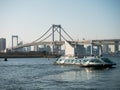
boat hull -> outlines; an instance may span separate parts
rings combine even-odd
[[[81,67],[102,67],[106,68],[107,67],[111,67],[116,64],[104,64],[106,65],[101,64],[99,65],[81,65]]]
[[[104,67],[102,68],[111,67],[115,65],[117,64],[103,64],[105,65],[101,64],[100,65],[96,65],[92,64],[94,65],[89,65],[77,64],[72,64],[60,63],[56,63],[56,62],[53,64],[58,65],[74,65],[82,67],[100,67],[98,68],[102,67],[100,68]]]

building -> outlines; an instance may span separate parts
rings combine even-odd
[[[14,51],[22,52],[25,52],[25,47],[21,48],[19,48]],[[23,42],[21,41],[18,43],[17,41],[17,46],[19,46],[23,45]]]
[[[4,51],[6,48],[6,39],[4,38],[0,38],[0,52],[4,52]]]
[[[89,55],[91,55],[91,45],[90,45],[88,46],[87,46],[86,50],[86,54]]]
[[[85,50],[84,45],[80,45],[78,44],[76,45],[75,46],[75,55],[79,57],[84,57],[86,54]]]
[[[26,47],[26,52],[30,52],[31,50],[31,46],[27,46],[29,47]]]
[[[51,51],[51,49],[49,45],[42,45],[38,46],[38,47],[37,51],[41,52],[45,52],[50,53]]]

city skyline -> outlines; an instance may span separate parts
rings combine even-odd
[[[78,39],[82,40],[84,37],[86,40],[91,39],[119,39],[120,37],[120,31],[119,33],[120,27],[120,1],[118,0],[69,0],[19,0],[21,1],[15,0],[0,0],[0,29],[1,33],[0,34],[0,38],[6,38],[7,43],[7,47],[8,47],[11,40],[12,35],[17,35],[25,42],[31,42],[35,40],[40,37],[43,33],[47,31],[49,27],[53,24],[61,24],[62,27],[70,34],[73,39]]]

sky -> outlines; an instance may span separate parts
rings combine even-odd
[[[61,25],[67,33],[69,33],[71,37],[75,40],[82,40],[84,37],[86,40],[97,39],[120,39],[120,0],[0,0],[0,38],[6,38],[7,43],[7,47],[11,46],[11,36],[14,35],[18,35],[20,40],[21,40],[27,43],[27,42],[31,42],[37,39],[50,28],[52,24]]]

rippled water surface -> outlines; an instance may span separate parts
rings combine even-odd
[[[0,90],[120,90],[120,57],[110,57],[110,59],[117,63],[116,68],[95,69],[91,68],[83,68],[78,66],[70,65],[68,66],[54,65],[55,58],[53,58],[49,60],[46,58],[9,58],[7,62],[6,62],[2,59],[0,59]]]

